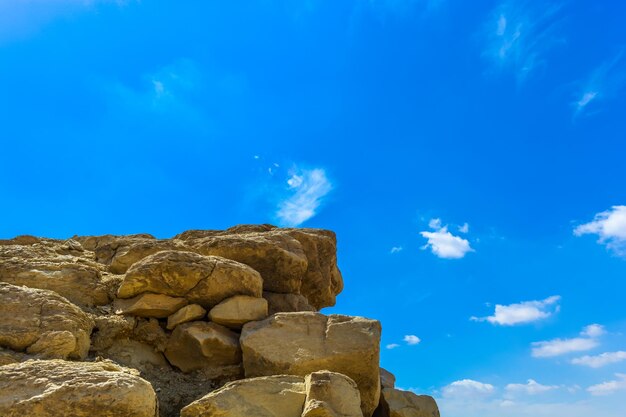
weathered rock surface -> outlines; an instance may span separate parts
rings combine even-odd
[[[364,417],[361,408],[361,400],[357,385],[353,380],[343,374],[327,371],[319,371],[309,374],[305,378],[306,399],[302,417]]]
[[[183,307],[175,313],[168,317],[167,328],[169,330],[173,330],[177,325],[188,322],[202,319],[208,312],[201,306],[197,304],[191,304]]]
[[[0,347],[6,347],[16,351],[23,351],[46,358],[63,358],[82,359],[86,357],[90,346],[90,336],[94,323],[85,313],[66,299],[51,291],[16,286],[0,282]]]
[[[144,317],[165,318],[174,313],[187,304],[186,298],[172,297],[161,294],[144,293],[129,299],[116,299],[114,305],[116,313],[135,316]]]
[[[380,390],[379,367],[379,348],[381,327],[379,322],[363,318],[337,315],[325,316],[319,313],[303,312],[299,313],[278,313],[263,321],[253,322],[244,325],[240,340],[243,353],[243,362],[246,377],[286,374],[305,376],[310,373],[323,369],[341,373],[350,377],[357,383],[361,396],[363,414],[367,417],[371,416],[379,401]]]
[[[246,379],[229,383],[223,387],[205,396],[182,409],[180,417],[301,417],[306,396],[305,392],[304,381],[302,377],[287,375],[272,376]]]
[[[0,414],[4,417],[97,417],[157,417],[157,401],[155,393],[149,383],[137,376],[137,372],[123,368],[110,362],[71,362],[59,360],[31,360],[21,363],[11,364],[0,367]]]
[[[382,388],[394,388],[395,386],[395,382],[396,378],[395,377],[392,373],[381,367],[380,370],[380,374],[381,384]]]
[[[424,395],[418,395],[412,392],[389,388],[384,388],[382,394],[389,407],[390,417],[441,417],[436,403],[432,397]]]
[[[182,251],[163,251],[149,256],[134,264],[128,271],[118,291],[118,298],[129,298],[142,293],[154,293],[186,298],[191,303],[198,304],[206,308],[210,308],[228,297],[239,294],[260,297],[262,293],[263,282],[259,273],[248,266],[232,260],[214,256],[205,256],[190,252]]]
[[[236,365],[241,362],[241,352],[237,334],[218,324],[199,321],[178,325],[172,334],[166,347],[165,354],[170,363],[184,372],[189,372],[204,368]]]
[[[214,322],[230,328],[240,329],[246,322],[265,319],[268,315],[268,304],[265,299],[246,296],[234,296],[223,301],[211,309],[209,313],[209,318]]]
[[[292,312],[313,311],[317,311],[314,307],[310,305],[307,299],[303,296],[299,294],[287,294],[275,293],[264,291],[263,296],[268,302],[268,315],[272,315],[279,312]]]
[[[4,241],[0,246],[0,281],[16,285],[24,285],[29,287],[52,290],[77,304],[86,305],[103,305],[110,302],[109,294],[112,283],[102,277],[103,266],[98,264],[93,258],[93,253],[85,251],[79,242],[74,240],[60,241],[45,239],[19,237],[14,239]]]

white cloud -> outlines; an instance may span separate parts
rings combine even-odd
[[[612,59],[604,62],[594,69],[582,88],[577,94],[573,104],[575,117],[580,115],[591,107],[593,103],[597,103],[611,98],[618,94],[626,85],[626,63],[623,58],[625,49],[621,49]]]
[[[591,350],[599,345],[597,338],[605,333],[603,326],[595,324],[584,327],[580,334],[582,337],[566,339],[555,339],[548,341],[532,342],[532,356],[539,358],[554,357],[576,352]]]
[[[611,364],[620,362],[626,360],[626,351],[617,351],[615,352],[607,352],[594,356],[590,356],[588,355],[577,358],[572,359],[571,363],[573,364],[587,366],[593,368],[598,368],[606,366]]]
[[[399,347],[400,345],[395,343],[391,343],[386,345],[386,349],[390,349],[388,350],[394,349]]]
[[[599,384],[593,385],[587,388],[588,392],[595,396],[602,396],[614,394],[617,390],[618,391],[626,390],[626,374],[616,374],[617,380],[607,381]]]
[[[527,301],[515,304],[507,305],[496,304],[494,315],[480,318],[472,316],[471,320],[476,321],[487,321],[495,325],[503,325],[507,326],[529,323],[547,318],[559,311],[558,301],[560,300],[561,296],[552,296],[543,300],[537,301]]]
[[[390,251],[391,254],[393,254],[401,252],[403,249],[403,247],[399,246],[395,247],[392,247]]]
[[[485,30],[486,46],[483,55],[490,60],[500,70],[510,70],[516,75],[518,82],[523,81],[532,71],[541,66],[545,66],[547,51],[561,40],[555,33],[558,27],[560,6],[553,4],[542,4],[541,6],[529,1],[507,0],[500,3],[493,12]]]
[[[544,393],[553,390],[557,389],[560,387],[552,385],[553,386],[539,384],[534,379],[529,379],[526,384],[510,384],[506,385],[505,390],[510,394],[514,395],[518,394],[535,395]]]
[[[460,233],[468,233],[469,231],[469,224],[467,222],[457,228]]]
[[[405,335],[403,339],[408,345],[416,345],[420,343],[421,341],[422,340],[418,337],[414,335]]]
[[[281,224],[287,226],[297,226],[315,216],[322,203],[323,198],[332,190],[332,185],[326,175],[325,170],[318,168],[317,169],[303,170],[293,173],[287,181],[288,188],[291,194],[289,197],[279,203],[278,210],[276,214]]]
[[[622,205],[617,205],[606,211],[596,214],[593,221],[577,226],[574,230],[575,236],[581,236],[587,234],[594,234],[599,236],[598,242],[606,245],[607,248],[619,256],[626,256],[626,206]]]
[[[441,258],[448,259],[457,259],[462,258],[469,252],[475,251],[471,247],[469,241],[458,236],[451,234],[448,230],[447,226],[441,226],[441,219],[436,218],[429,220],[429,227],[436,231],[431,232],[426,230],[419,233],[429,241],[421,249],[431,249],[432,253]]]
[[[495,392],[495,388],[493,385],[469,379],[465,379],[452,382],[441,390],[444,397],[470,397],[491,395]]]

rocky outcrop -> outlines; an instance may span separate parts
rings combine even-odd
[[[301,312],[299,313],[278,313],[265,320],[249,323],[244,326],[240,338],[243,354],[243,360],[246,377],[250,377],[281,374],[304,375],[323,369],[341,373],[350,377],[357,383],[361,396],[363,415],[370,416],[378,405],[380,392],[379,361],[379,348],[381,329],[380,322],[363,318],[337,315],[326,316],[319,313]]]
[[[146,234],[123,236],[90,236],[59,240],[24,236],[0,241],[0,416],[156,416],[158,406],[159,417],[228,416],[335,417],[432,416],[434,401],[393,389],[393,375],[379,368],[380,323],[369,319],[316,313],[322,308],[333,305],[344,284],[337,265],[335,235],[331,231],[242,225],[225,230],[192,230],[165,240]]]
[[[139,377],[137,372],[123,368],[111,362],[71,362],[59,360],[30,360],[26,362],[0,366],[0,414],[4,417],[56,417],[61,416],[84,417],[157,417],[157,402],[156,395],[150,383]]]

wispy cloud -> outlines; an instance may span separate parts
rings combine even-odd
[[[507,305],[496,304],[494,315],[485,317],[470,317],[474,321],[486,321],[495,325],[509,326],[529,323],[548,318],[560,310],[558,303],[561,298],[560,296],[552,296],[543,300],[533,301],[526,301],[519,303]]]
[[[386,344],[386,349],[392,350],[393,349],[400,347],[400,345],[396,343]]]
[[[557,33],[560,16],[561,6],[553,3],[543,3],[521,0],[506,0],[499,4],[492,13],[485,30],[486,45],[483,54],[491,63],[494,67],[501,71],[505,70],[513,72],[519,82],[523,82],[531,72],[542,66],[546,66],[546,55],[550,48],[563,40]]]
[[[624,49],[620,49],[613,58],[604,62],[594,69],[591,74],[577,93],[576,97],[572,105],[574,109],[574,117],[580,116],[590,111],[592,107],[596,108],[599,103],[615,97],[626,85],[626,60],[624,57]]]
[[[495,387],[491,384],[481,382],[469,379],[465,379],[456,381],[442,388],[442,393],[444,397],[469,397],[474,398],[477,396],[487,396],[492,394],[496,391]]]
[[[326,174],[325,170],[320,168],[311,169],[295,170],[286,181],[288,196],[279,203],[276,215],[282,226],[298,226],[316,215],[324,199],[333,188],[331,183]]]
[[[559,386],[551,385],[544,385],[539,383],[532,379],[529,379],[526,384],[515,383],[506,385],[505,389],[507,393],[511,396],[515,396],[520,394],[531,395],[536,395],[548,392],[559,388]]]
[[[420,234],[427,239],[427,243],[421,249],[430,249],[432,253],[441,258],[448,259],[459,259],[464,257],[469,252],[475,251],[471,247],[469,241],[453,234],[448,231],[448,226],[442,226],[441,220],[437,218],[429,220],[429,227],[435,231],[421,231]]]
[[[416,345],[420,343],[421,343],[421,339],[418,337],[414,335],[405,335],[403,339],[408,345]]]
[[[599,344],[598,337],[605,333],[603,326],[597,324],[593,324],[584,328],[581,332],[579,337],[564,339],[555,339],[548,341],[532,342],[532,356],[538,358],[543,358],[559,356],[572,353],[590,350],[600,345]]]
[[[401,252],[403,249],[403,247],[399,246],[395,246],[391,248],[390,252],[391,254],[395,254]]]
[[[617,379],[590,386],[587,389],[588,392],[595,396],[604,396],[613,394],[618,391],[622,391],[626,390],[626,374],[621,374],[619,373],[615,375]]]
[[[573,364],[585,366],[593,368],[600,368],[612,364],[624,361],[626,360],[626,351],[618,351],[614,352],[607,352],[594,356],[590,356],[588,355],[577,358],[572,359],[571,363]]]
[[[587,234],[594,234],[599,236],[598,243],[606,245],[606,247],[618,256],[626,256],[626,206],[622,205],[617,205],[606,211],[596,214],[593,221],[577,226],[574,230],[575,236],[581,236]]]

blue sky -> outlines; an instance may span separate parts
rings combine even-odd
[[[243,222],[329,228],[338,232],[339,260],[347,287],[330,312],[375,317],[384,323],[382,365],[396,374],[398,386],[436,396],[445,417],[572,417],[596,415],[622,417],[626,404],[626,61],[626,5],[617,1],[462,1],[442,0],[162,1],[0,0],[0,236],[30,234],[62,238],[77,234],[148,232],[163,238],[191,228],[223,228]]]

